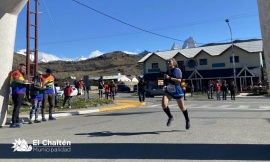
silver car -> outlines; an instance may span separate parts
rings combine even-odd
[[[160,86],[155,86],[146,90],[146,97],[147,97],[162,96],[165,92],[163,89],[163,85],[158,85]]]

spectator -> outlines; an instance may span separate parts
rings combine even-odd
[[[143,78],[141,78],[138,84],[138,89],[139,101],[141,102],[145,102],[146,87],[146,84]]]
[[[74,85],[77,90],[78,94],[76,95],[79,95],[79,87],[78,82],[80,82],[76,79],[74,82]]]
[[[231,94],[231,100],[235,100],[235,85],[233,80],[230,85],[229,84],[228,88]]]
[[[54,87],[55,101],[55,107],[59,107],[58,104],[58,95],[57,94],[60,89],[59,85],[56,83],[55,82]]]
[[[84,87],[83,82],[81,79],[79,82],[78,80],[78,88],[79,90],[78,95],[82,95],[83,85]]]
[[[114,95],[115,97],[115,85],[114,80],[111,80],[110,85],[109,83],[110,91],[110,97],[113,101],[115,99]]]
[[[39,123],[42,121],[38,120],[39,110],[39,109],[42,103],[44,90],[47,87],[43,86],[42,77],[42,72],[40,71],[39,70],[36,74],[36,76],[32,78],[32,80],[33,84],[31,85],[30,94],[31,98],[32,108],[29,115],[29,124],[35,123]],[[33,122],[32,117],[35,112],[35,119]]]
[[[66,101],[68,101],[68,105],[70,109],[71,107],[71,102],[70,104],[71,95],[72,91],[73,91],[71,86],[70,85],[68,81],[66,84],[66,86],[64,90],[64,97],[63,106],[62,104],[61,108],[64,108]]]
[[[214,86],[211,79],[210,81],[209,79],[208,86],[208,99],[213,99],[213,92]]]
[[[91,89],[90,83],[86,85],[85,84],[85,89],[88,99],[90,99],[90,94],[89,93]]]
[[[45,112],[44,110],[47,104],[48,101],[49,105],[49,120],[55,120],[57,119],[52,116],[52,109],[54,106],[54,102],[55,96],[53,87],[54,83],[54,78],[52,74],[52,70],[51,69],[47,69],[46,72],[46,74],[42,76],[42,79],[44,83],[44,86],[46,86],[46,90],[44,90],[44,98],[42,104],[41,110],[42,116],[42,121],[47,121],[47,119],[45,117]]]
[[[216,80],[215,86],[216,96],[217,100],[221,100],[220,95],[221,86],[219,82],[219,80]]]
[[[185,79],[182,79],[181,85],[184,95],[184,100],[186,100],[186,88],[188,84],[188,83],[185,82]]]
[[[117,95],[118,89],[118,85],[116,83],[115,85],[115,97]]]
[[[99,92],[99,98],[102,99],[103,97],[103,93],[104,83],[103,78],[104,77],[100,76],[99,81],[97,82],[99,82],[98,86]]]
[[[22,104],[23,98],[25,94],[26,90],[26,85],[24,85],[28,83],[28,80],[24,79],[26,78],[25,71],[26,73],[26,65],[22,63],[18,65],[18,70],[13,71],[11,74],[11,81],[10,81],[12,89],[12,98],[14,105],[11,122],[13,122],[10,124],[10,128],[20,128],[21,124],[19,122],[19,114],[20,108]]]
[[[105,98],[108,99],[108,96],[110,91],[109,82],[107,82],[104,84],[105,94]]]
[[[223,100],[227,100],[226,99],[227,94],[228,86],[226,82],[226,80],[224,80],[221,86],[222,96],[223,94]]]

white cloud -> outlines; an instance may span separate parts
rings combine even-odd
[[[96,50],[94,51],[89,54],[89,58],[96,57],[97,57],[104,54],[104,53],[98,50]]]

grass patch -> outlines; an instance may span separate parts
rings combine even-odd
[[[113,103],[113,101],[112,100],[104,99],[93,98],[89,99],[80,98],[76,96],[72,98],[71,99],[71,109],[68,108],[68,104],[66,101],[65,107],[62,109],[60,109],[63,103],[63,98],[59,98],[58,100],[58,104],[59,108],[53,108],[53,112],[56,112],[60,110],[65,110],[80,109],[84,108],[95,107],[103,105],[107,105]],[[31,104],[26,102],[25,101],[23,105],[20,109],[20,113],[23,112],[29,112],[31,109]],[[13,103],[11,99],[9,102],[9,104],[11,107],[9,108],[7,113],[10,115],[12,115],[13,107]],[[48,106],[45,108],[45,112],[47,112],[49,111]]]

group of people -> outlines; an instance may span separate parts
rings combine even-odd
[[[18,69],[11,72],[11,78],[10,83],[12,90],[12,99],[14,104],[14,108],[12,114],[12,118],[10,126],[10,128],[20,128],[21,124],[19,120],[19,113],[26,91],[27,84],[30,84],[30,92],[32,108],[30,111],[29,118],[30,119],[29,124],[35,123],[39,123],[42,121],[48,121],[45,117],[45,110],[44,110],[47,104],[49,104],[49,116],[48,120],[55,120],[57,119],[52,116],[52,109],[54,105],[55,94],[54,93],[54,82],[55,78],[52,74],[52,70],[51,69],[47,69],[45,74],[44,75],[42,71],[37,71],[35,76],[33,77],[31,81],[27,80],[26,77],[26,65],[22,63],[21,63],[18,68]],[[38,120],[39,110],[40,106],[41,108],[41,113],[42,117],[41,120]]]
[[[117,91],[117,87],[118,87],[116,83],[115,84],[114,80],[109,81],[111,82],[107,81],[105,84],[103,78],[101,75],[98,82],[99,98],[102,99],[103,97],[103,90],[105,90],[105,98],[108,99],[109,97],[109,93],[110,95],[110,99],[115,100],[115,96]]]
[[[32,81],[28,81],[25,74],[26,70],[25,64],[20,64],[17,70],[13,71],[11,75],[12,99],[14,103],[14,108],[12,114],[12,123],[10,124],[10,128],[20,128],[21,124],[19,121],[19,111],[24,97],[26,92],[26,88],[27,84],[31,84],[30,92],[32,107],[29,116],[29,124],[35,123],[39,123],[42,121],[47,121],[45,114],[44,109],[49,102],[49,116],[48,120],[56,120],[52,115],[52,109],[54,105],[55,94],[54,93],[54,77],[51,69],[47,69],[45,75],[41,71],[37,71],[35,76],[33,77]],[[184,92],[181,87],[182,77],[182,71],[178,68],[176,59],[172,58],[167,61],[169,67],[168,71],[164,75],[164,87],[165,93],[163,96],[161,104],[164,111],[168,117],[166,125],[170,126],[174,118],[170,111],[168,104],[171,99],[176,99],[176,100],[181,111],[182,111],[186,121],[185,128],[188,129],[190,128],[190,121],[187,109],[184,104]],[[105,98],[108,98],[109,92],[113,101],[117,90],[117,84],[114,83],[114,81],[104,83],[102,75],[99,80],[99,85],[98,87],[100,100],[103,96],[103,89],[105,89]],[[138,84],[139,98],[140,102],[145,102],[145,97],[146,85],[143,78]],[[67,81],[64,93],[65,96],[62,108],[68,100],[69,108],[71,108],[70,101],[70,94],[72,93],[72,89],[69,83]],[[40,106],[42,116],[41,120],[38,120],[39,110]]]
[[[221,92],[222,94],[222,98],[223,100],[227,100],[227,94],[228,90],[230,91],[231,99],[231,100],[235,100],[235,97],[236,89],[234,81],[233,81],[229,84],[228,85],[226,80],[221,81],[223,82],[221,84],[219,80],[218,81],[217,79],[215,83],[214,84],[212,80],[209,80],[208,85],[208,99],[213,99],[213,93],[215,90],[216,94],[216,98],[217,100],[221,100]]]

